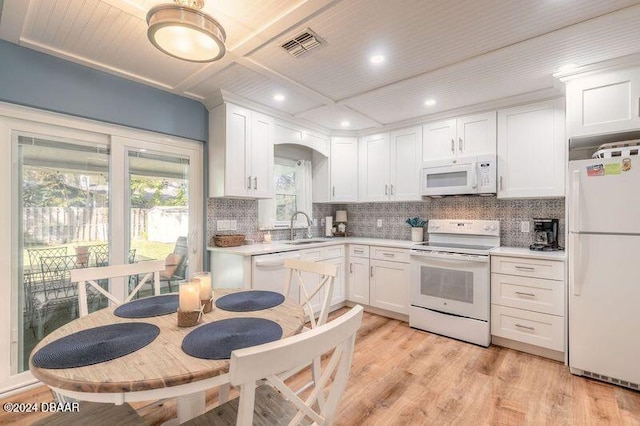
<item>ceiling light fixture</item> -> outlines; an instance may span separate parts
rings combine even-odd
[[[427,106],[434,106],[436,104],[436,100],[434,99],[428,99],[423,103]]]
[[[173,57],[183,60],[194,62],[210,62],[218,60],[224,56],[226,35],[224,30],[218,22],[200,10],[204,5],[204,0],[174,0],[175,4],[161,4],[150,9],[146,18],[148,26],[147,35],[152,44],[161,51]]]
[[[385,59],[383,55],[375,55],[370,57],[370,62],[374,64],[378,64],[384,62]]]
[[[346,120],[345,120],[341,122],[341,126],[344,127],[348,127],[350,126],[350,122]]]
[[[277,94],[272,98],[276,101],[281,102],[285,100],[285,96],[281,94]]]

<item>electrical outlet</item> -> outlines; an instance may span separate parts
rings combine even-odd
[[[225,231],[229,230],[230,225],[229,220],[218,220],[216,225],[217,231]]]
[[[382,219],[377,219],[376,226],[379,228],[383,227],[382,226]]]
[[[318,218],[313,218],[312,222],[313,224],[313,226],[318,226],[317,219]]]
[[[237,221],[235,220],[229,220],[229,230],[234,231],[238,230],[237,229]]]
[[[323,218],[325,217],[321,218],[321,226],[325,226],[325,218]]]
[[[520,224],[520,229],[522,233],[526,233],[530,232],[530,222],[528,221],[521,221]]]

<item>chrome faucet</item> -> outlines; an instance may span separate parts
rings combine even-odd
[[[311,230],[312,222],[308,215],[305,212],[301,211],[297,211],[292,214],[290,224],[291,234],[291,238],[290,238],[293,242],[294,238],[294,228],[293,226],[295,217],[299,214],[300,214],[304,215],[307,219],[308,224],[307,233],[307,238],[311,238]]]

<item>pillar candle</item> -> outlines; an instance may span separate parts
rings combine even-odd
[[[210,300],[213,294],[211,284],[211,277],[209,272],[196,272],[192,277],[193,280],[199,284],[200,292],[200,300]]]
[[[200,301],[200,287],[199,283],[195,282],[185,282],[184,284],[180,284],[179,289],[179,309],[182,311],[194,311],[199,310],[201,306]]]

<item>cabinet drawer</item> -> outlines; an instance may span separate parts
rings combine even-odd
[[[372,246],[370,249],[370,258],[374,259],[407,263],[409,262],[409,250],[405,249],[378,247]]]
[[[318,248],[313,248],[300,250],[300,259],[302,260],[313,261],[318,261],[324,258],[324,247],[320,247]]]
[[[502,337],[558,351],[564,351],[564,318],[557,316],[533,312],[496,305],[492,303],[491,324],[491,335]]]
[[[529,310],[553,315],[564,316],[565,299],[564,281],[559,281],[501,274],[491,273],[491,297],[492,303],[504,306]]]
[[[491,256],[491,272],[530,277],[557,280],[564,280],[564,262],[560,261],[553,261],[542,259],[533,259],[499,256]]]
[[[349,245],[349,256],[352,257],[358,257],[369,258],[369,246],[363,245]]]
[[[330,259],[340,257],[344,257],[344,245],[335,245],[337,246],[333,246],[325,247],[324,258],[326,259]]]

